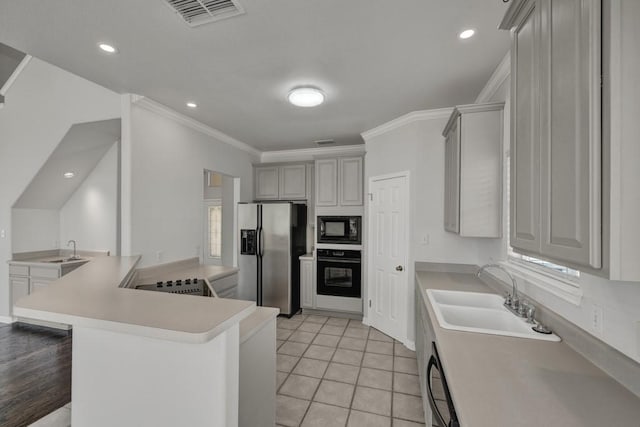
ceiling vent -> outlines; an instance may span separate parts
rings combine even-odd
[[[318,140],[314,141],[316,144],[320,146],[327,145],[335,144],[335,141],[332,139],[326,139],[324,140]]]
[[[241,5],[235,0],[165,0],[168,5],[176,12],[180,15],[189,26],[194,27],[239,15],[245,13]]]

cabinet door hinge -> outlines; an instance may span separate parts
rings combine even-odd
[[[373,201],[373,193],[368,193],[369,199],[371,201]]]

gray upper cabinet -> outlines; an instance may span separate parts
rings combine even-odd
[[[344,157],[339,159],[339,175],[338,179],[339,187],[339,204],[342,206],[363,206],[363,157]]]
[[[316,206],[325,207],[340,207],[363,206],[363,158],[359,156],[348,157],[317,159],[315,162],[315,170]]]
[[[307,199],[307,177],[306,164],[292,164],[290,165],[268,166],[257,166],[254,168],[255,182],[255,200],[303,200]]]
[[[445,172],[444,181],[445,185],[444,198],[444,227],[447,232],[460,233],[459,220],[460,216],[459,211],[460,187],[459,179],[460,173],[460,149],[459,130],[460,118],[457,114],[452,122],[451,120],[445,135]]]
[[[540,3],[541,27],[540,68],[540,100],[541,242],[540,252],[553,258],[595,268],[601,268],[601,192],[600,73],[601,67],[600,50],[600,0],[567,1],[545,0]]]
[[[280,167],[279,186],[279,198],[288,200],[299,199],[307,199],[307,187],[306,183],[307,173],[305,164],[300,164],[298,165],[288,165]]]
[[[521,252],[545,257],[564,264],[598,269],[602,266],[601,243],[601,210],[600,69],[600,1],[529,0],[513,2],[501,27],[512,30],[511,199],[511,245]]]
[[[255,177],[255,200],[277,200],[279,197],[279,167],[255,167],[254,171]]]
[[[334,158],[332,159],[320,159],[315,161],[315,186],[316,190],[315,194],[316,202],[316,206],[337,206],[338,202],[338,160]]]
[[[459,106],[455,108],[443,132],[445,139],[445,163],[444,226],[445,230],[468,237],[498,238],[502,236],[502,166],[503,136],[504,127],[503,118],[504,103],[485,103]]]
[[[540,154],[538,141],[539,125],[538,102],[538,70],[535,66],[538,60],[540,21],[535,9],[536,5],[532,0],[522,11],[519,20],[512,32],[511,71],[511,136],[510,201],[510,243],[515,248],[536,252],[540,246],[539,175]]]

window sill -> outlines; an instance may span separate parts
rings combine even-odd
[[[511,259],[500,263],[504,267],[510,271],[515,276],[520,279],[525,281],[527,286],[533,286],[562,299],[576,306],[580,306],[583,294],[582,290],[577,286],[579,282],[569,279],[563,279],[547,273],[539,271],[540,269],[517,260]]]

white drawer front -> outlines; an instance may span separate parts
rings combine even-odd
[[[58,268],[35,267],[31,267],[31,277],[48,278],[55,279],[59,278],[60,273]]]
[[[29,274],[29,266],[25,265],[10,265],[9,268],[9,274],[13,276],[28,276]]]

